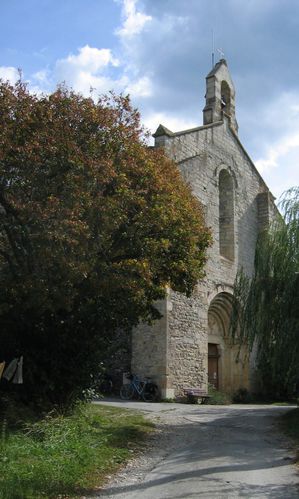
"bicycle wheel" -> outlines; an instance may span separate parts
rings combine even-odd
[[[153,383],[147,383],[144,388],[143,392],[142,393],[143,400],[147,402],[152,402],[158,399],[159,392],[158,389],[157,385]]]
[[[120,390],[120,395],[121,399],[125,400],[129,400],[133,398],[134,394],[134,389],[132,385],[130,384],[123,384]]]

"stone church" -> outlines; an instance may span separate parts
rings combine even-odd
[[[258,233],[268,226],[276,211],[273,196],[238,138],[238,127],[235,111],[235,89],[225,60],[221,59],[206,77],[206,87],[205,106],[203,110],[203,126],[174,133],[160,124],[154,135],[156,147],[163,147],[168,155],[177,163],[182,175],[204,207],[207,225],[212,228],[213,244],[208,253],[205,279],[199,282],[191,298],[169,290],[165,300],[157,305],[163,317],[152,326],[142,325],[133,333],[131,370],[139,375],[152,377],[160,387],[162,397],[176,397],[182,395],[183,388],[200,387],[206,391],[208,382],[223,392],[233,393],[240,388],[252,389],[254,385],[254,362],[234,345],[228,334],[229,321],[232,303],[233,284],[238,267],[242,266],[249,275],[253,269],[255,249]]]

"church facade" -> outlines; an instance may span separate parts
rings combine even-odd
[[[183,177],[204,207],[207,225],[212,228],[213,244],[208,253],[205,278],[197,286],[190,298],[169,289],[167,298],[157,305],[163,317],[151,326],[141,325],[133,332],[131,369],[135,374],[152,377],[160,387],[162,397],[179,397],[186,387],[200,387],[205,391],[209,382],[222,391],[233,393],[240,388],[254,389],[254,364],[243,351],[238,355],[239,347],[234,345],[228,334],[229,321],[232,304],[233,286],[238,267],[242,267],[250,275],[253,269],[255,248],[259,232],[266,228],[276,213],[274,198],[238,138],[238,126],[235,113],[235,89],[225,60],[221,58],[206,78],[206,102],[203,112],[203,126],[175,133],[160,125],[154,135],[156,147],[163,147],[167,155],[177,163]]]

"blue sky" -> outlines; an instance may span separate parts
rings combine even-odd
[[[275,196],[279,197],[284,190],[299,183],[299,0],[22,0],[0,0],[0,77],[16,81],[17,67],[21,69],[32,90],[38,92],[48,92],[54,89],[56,84],[63,81],[87,96],[92,86],[98,94],[113,89],[117,92],[130,93],[134,104],[141,110],[143,123],[154,132],[160,122],[174,131],[201,125],[205,90],[205,77],[211,68],[212,33],[214,29],[215,47],[223,50],[236,88],[236,111],[241,141],[262,174]],[[221,56],[216,49],[216,60]]]

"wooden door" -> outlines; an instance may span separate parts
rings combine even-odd
[[[219,356],[217,344],[210,344],[209,342],[208,347],[208,382],[212,385],[217,389],[219,388],[219,379],[218,360]]]

